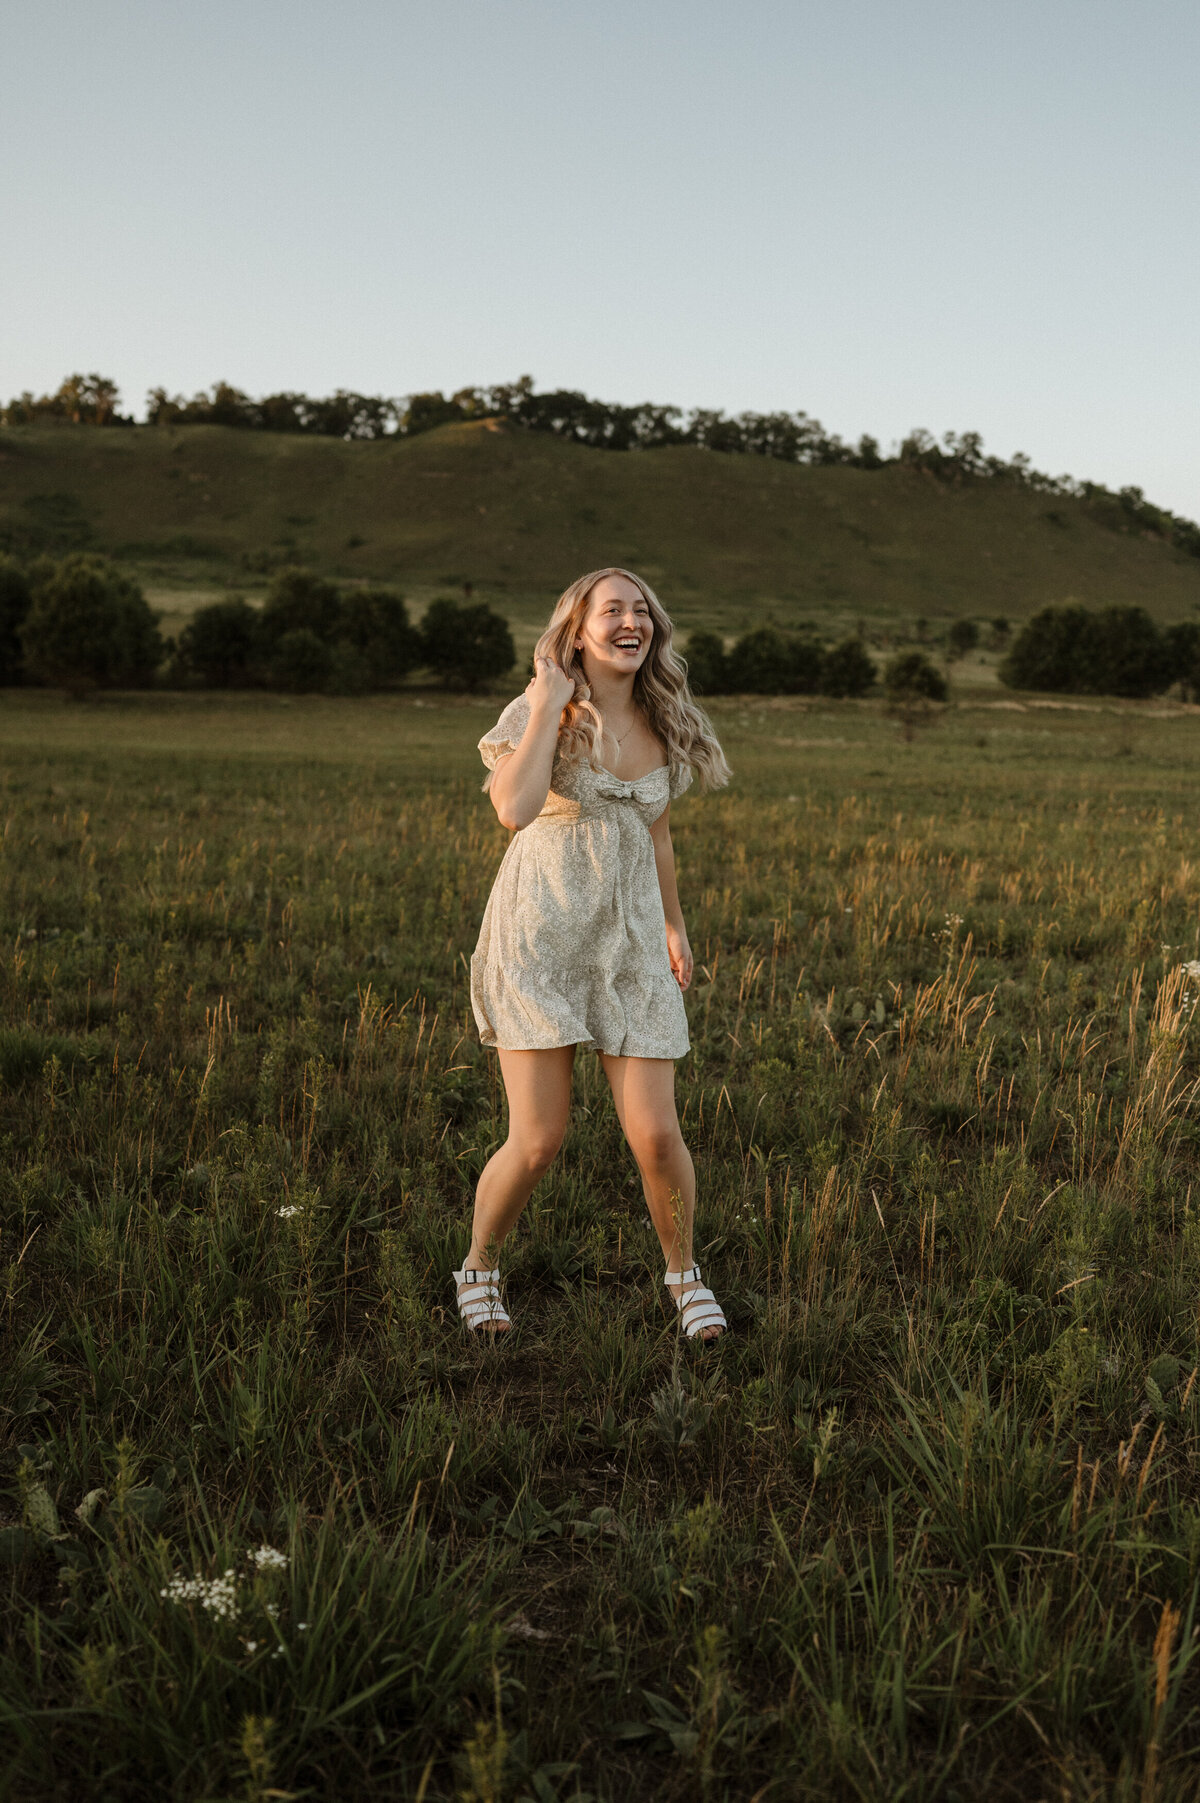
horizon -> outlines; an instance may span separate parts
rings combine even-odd
[[[167,14],[145,0],[66,0],[58,9],[10,19],[3,37],[13,92],[0,125],[11,181],[0,205],[9,258],[0,394],[51,390],[74,369],[110,374],[136,412],[154,384],[187,395],[220,378],[248,392],[448,392],[533,368],[543,386],[608,397],[661,396],[684,409],[804,410],[846,441],[977,430],[994,453],[1118,489],[1133,485],[1177,514],[1200,515],[1200,469],[1190,411],[1200,369],[1190,298],[1200,284],[1200,251],[1182,225],[1200,203],[1200,126],[1193,100],[1200,14],[1180,0],[1152,0],[1132,34],[1124,5],[1014,1],[1001,18],[934,0],[805,4],[610,6],[603,20],[540,0],[495,9],[459,0],[431,16],[413,4],[367,0],[335,17],[308,0]]]

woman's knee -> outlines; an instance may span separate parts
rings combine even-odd
[[[532,1133],[525,1133],[509,1141],[528,1172],[539,1177],[551,1166],[560,1148],[564,1133],[563,1129],[544,1128]]]
[[[669,1167],[678,1159],[682,1146],[682,1137],[677,1121],[654,1123],[636,1129],[629,1134],[631,1148],[640,1167],[644,1170],[659,1170]]]

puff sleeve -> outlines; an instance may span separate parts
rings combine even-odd
[[[489,772],[494,771],[499,761],[516,750],[525,732],[530,716],[530,705],[526,696],[522,694],[509,703],[494,726],[478,741],[478,748],[482,759]]]
[[[673,763],[670,768],[669,781],[669,792],[671,801],[681,796],[691,785],[693,780],[693,770],[690,764],[684,763]]]

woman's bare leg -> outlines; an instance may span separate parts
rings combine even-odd
[[[695,1187],[694,1165],[681,1133],[674,1100],[674,1061],[601,1055],[620,1123],[637,1163],[649,1212],[662,1246],[668,1273],[691,1267]],[[711,1328],[702,1334],[705,1339],[717,1337],[721,1328]],[[685,1298],[695,1284],[681,1286]]]
[[[486,1269],[521,1214],[534,1188],[557,1154],[567,1125],[575,1046],[536,1051],[498,1051],[508,1104],[508,1138],[489,1160],[477,1184],[471,1244],[465,1263],[467,1268]]]

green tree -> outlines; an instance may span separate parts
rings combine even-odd
[[[696,695],[715,694],[726,692],[728,685],[725,651],[723,641],[717,633],[697,630],[689,635],[684,654],[687,665],[689,686]]]
[[[781,693],[814,694],[821,692],[825,677],[825,650],[810,630],[806,629],[796,633],[785,635],[786,655]]]
[[[278,572],[269,585],[260,617],[263,639],[268,648],[273,648],[286,633],[306,629],[327,642],[338,636],[341,616],[341,595],[335,585],[301,568],[289,567]]]
[[[110,425],[115,420],[119,394],[118,385],[110,379],[93,372],[87,375],[77,374],[65,378],[52,402],[56,411],[75,424]]]
[[[1119,606],[1102,609],[1096,616],[1094,630],[1096,643],[1095,664],[1092,674],[1095,692],[1131,697],[1146,697],[1167,687],[1172,678],[1168,668],[1168,650],[1161,633],[1147,612],[1139,606]]]
[[[782,633],[774,626],[763,626],[741,635],[735,642],[726,660],[726,678],[730,692],[742,694],[768,694],[785,692],[791,663],[789,644]]]
[[[315,692],[325,687],[331,672],[331,652],[328,643],[308,627],[299,627],[283,633],[273,647],[269,671],[275,687],[294,692]]]
[[[370,675],[369,687],[401,678],[419,665],[422,657],[422,637],[410,623],[404,597],[389,589],[346,589],[341,597],[336,630],[337,642],[353,651],[364,663]]]
[[[858,697],[867,694],[877,681],[876,667],[861,638],[855,634],[842,640],[825,653],[822,666],[821,693],[836,698]]]
[[[1187,621],[1168,627],[1164,633],[1164,664],[1168,682],[1180,682],[1186,696],[1193,701],[1200,700],[1200,621]]]
[[[1001,681],[1012,687],[1076,693],[1102,693],[1134,697],[1148,696],[1166,687],[1172,679],[1170,646],[1145,610],[1139,607],[1110,607],[1095,613],[1076,603],[1042,610],[1024,625],[1000,667]]]
[[[457,423],[463,416],[454,400],[448,401],[440,391],[410,395],[407,405],[399,417],[399,431],[406,436],[412,436],[448,423]]]
[[[822,682],[824,654],[817,640],[808,632],[785,634],[772,625],[754,629],[738,638],[726,659],[725,678],[729,692],[773,694],[818,692]]]
[[[948,656],[956,661],[978,646],[980,638],[979,627],[974,620],[965,618],[952,621],[947,636]]]
[[[885,672],[884,685],[889,702],[900,703],[909,700],[944,702],[948,695],[948,685],[945,677],[924,653],[913,651],[900,654],[890,661]]]
[[[201,608],[179,637],[177,656],[184,671],[197,677],[209,688],[243,687],[254,679],[261,635],[259,617],[243,598],[238,597]]]
[[[1089,688],[1096,659],[1096,650],[1093,640],[1093,617],[1088,610],[1077,604],[1042,609],[1021,627],[999,668],[1000,679],[1007,687],[1061,692],[1076,692]]]
[[[426,665],[440,677],[447,686],[474,689],[484,682],[505,675],[516,661],[516,648],[509,628],[503,617],[485,604],[465,606],[448,597],[439,597],[429,604],[421,626],[422,657]]]
[[[144,686],[151,681],[164,653],[156,619],[139,586],[104,559],[79,555],[67,558],[35,586],[33,600],[20,632],[27,670],[38,679],[81,693],[98,686]]]
[[[32,588],[27,571],[14,559],[0,557],[0,686],[16,686],[23,680],[24,668],[21,629],[32,603]]]

